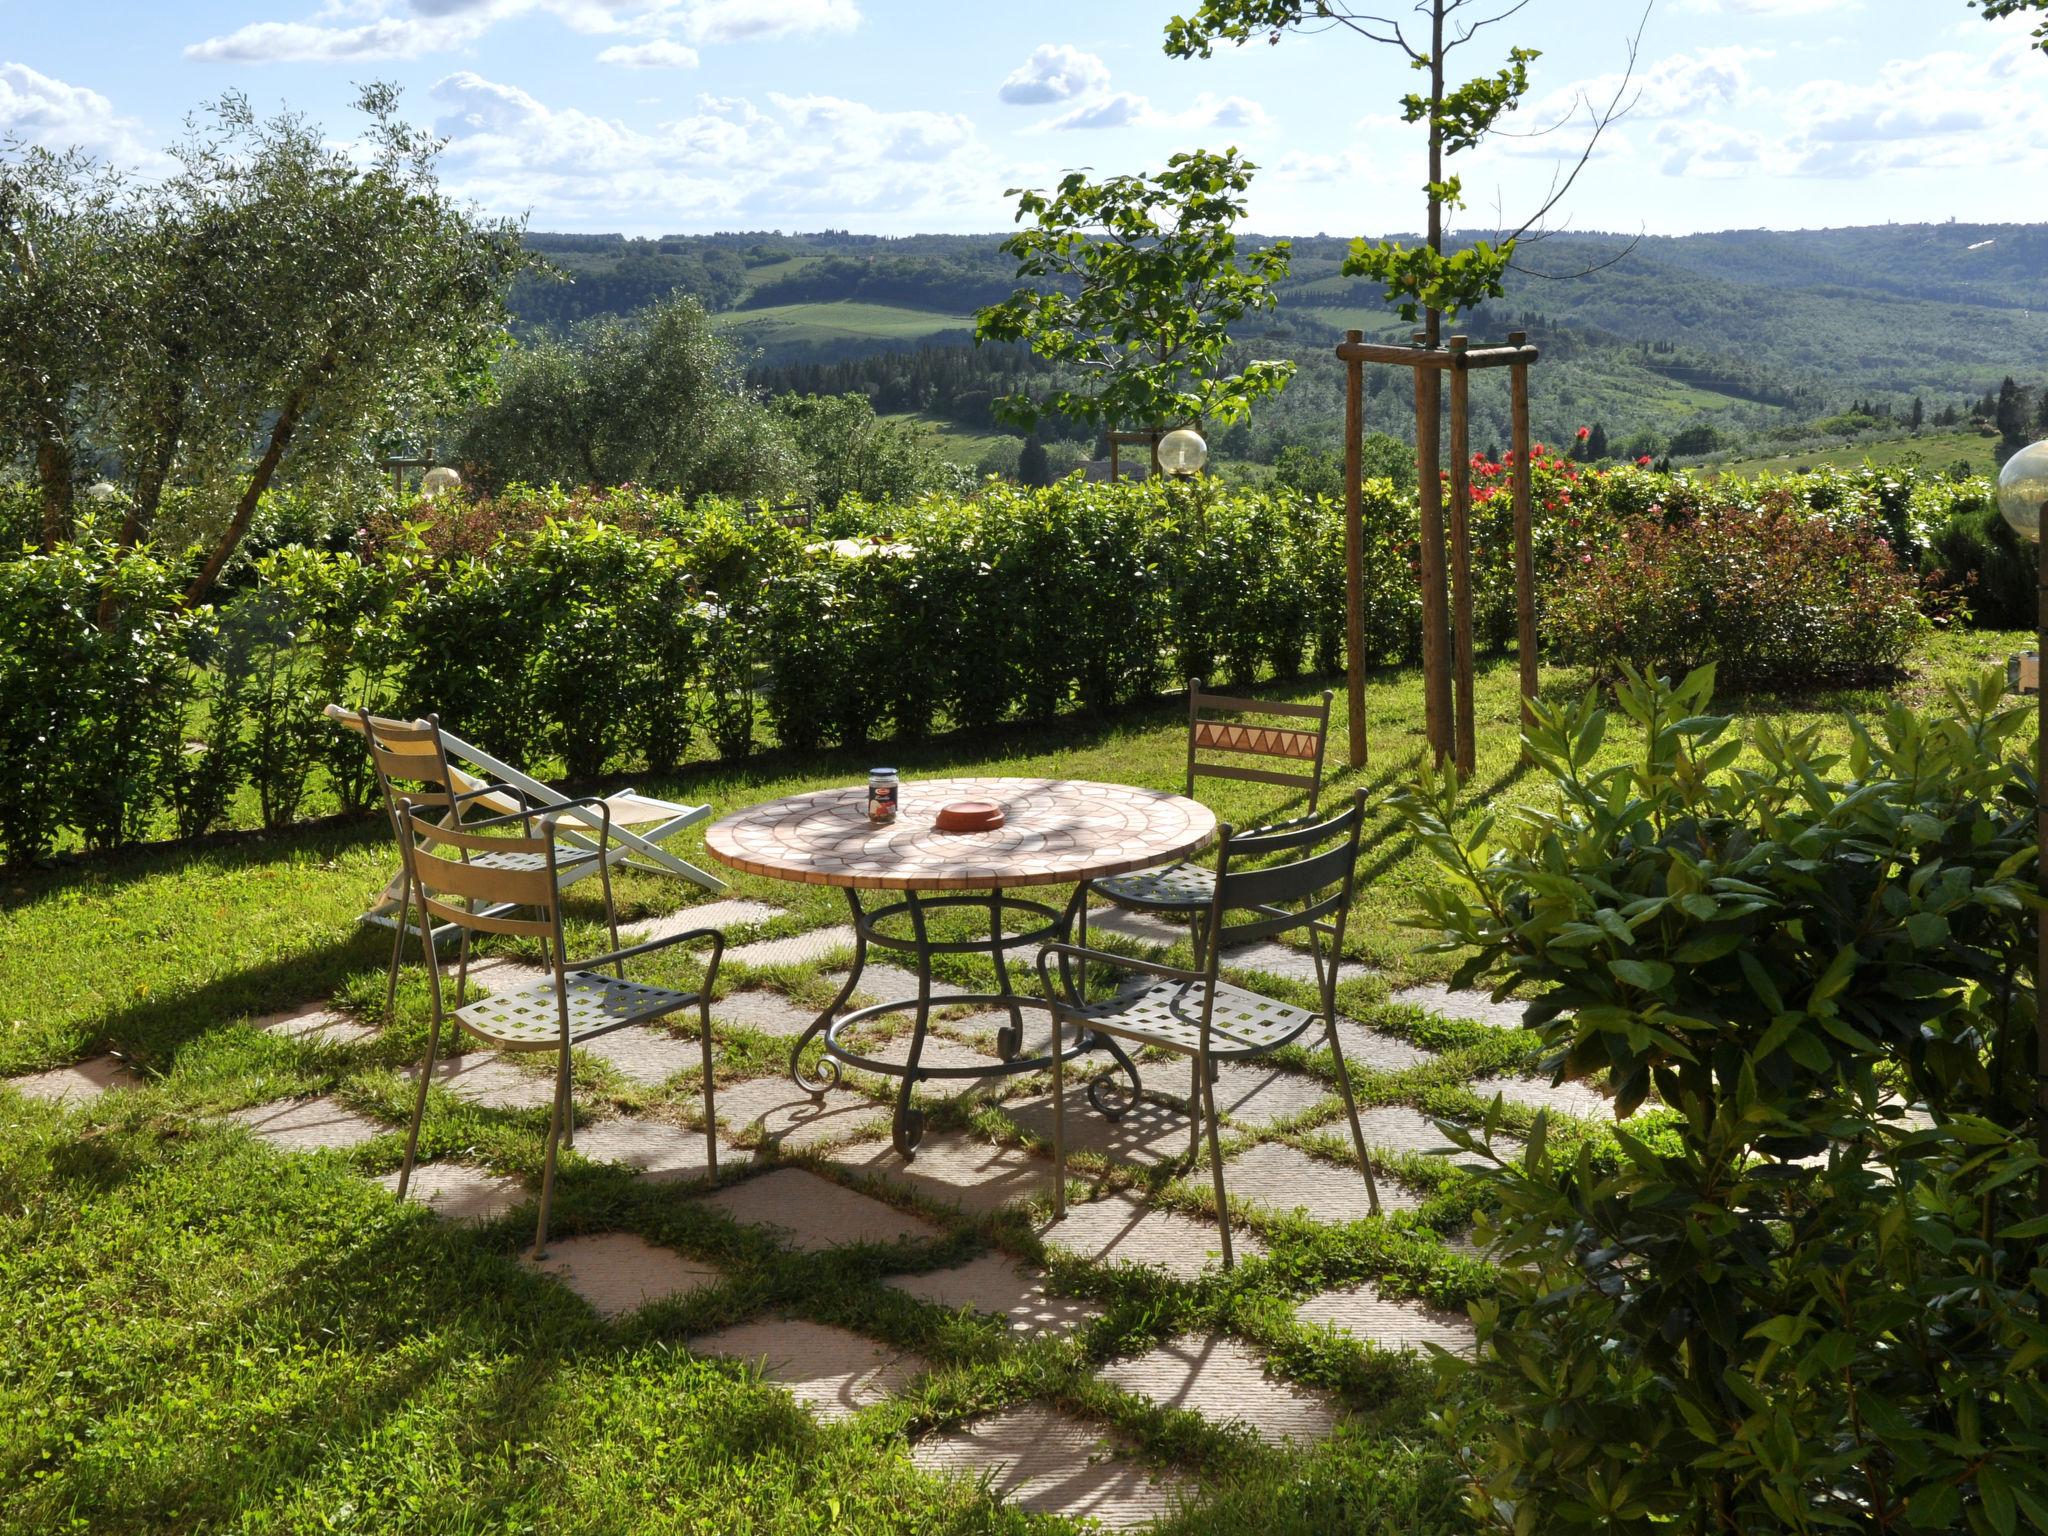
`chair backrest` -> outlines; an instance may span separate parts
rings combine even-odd
[[[1307,926],[1339,947],[1355,891],[1356,865],[1364,817],[1365,791],[1359,789],[1345,810],[1322,822],[1240,834],[1226,824],[1221,831],[1207,952],[1211,972],[1220,964],[1220,949]],[[1280,862],[1266,862],[1280,853],[1295,855]],[[1233,914],[1251,914],[1234,921]]]
[[[562,918],[553,815],[494,817],[503,831],[444,825],[437,816],[441,803],[408,796],[399,801],[398,827],[401,855],[415,894],[433,925],[451,924],[468,933],[490,933],[544,938],[560,966]],[[473,862],[472,853],[499,855],[487,863]],[[532,915],[518,916],[506,909],[523,909]]]
[[[455,797],[470,786],[459,781],[446,753],[436,718],[431,715],[411,722],[370,715],[366,710],[356,710],[348,722],[361,732],[387,809],[396,825],[401,799],[447,811],[454,809]]]
[[[1306,793],[1308,816],[1317,814],[1333,693],[1325,689],[1319,705],[1254,700],[1208,693],[1197,680],[1189,683],[1190,725],[1187,764],[1187,795],[1194,797],[1197,777],[1213,777],[1277,785]],[[1297,764],[1291,770],[1246,766],[1241,760],[1248,756]],[[1303,724],[1258,724],[1256,717]],[[1253,720],[1212,718],[1219,715],[1250,716]]]

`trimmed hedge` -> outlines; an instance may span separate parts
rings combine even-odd
[[[1075,477],[1037,491],[992,482],[977,493],[876,508],[850,499],[809,533],[628,486],[600,494],[517,488],[498,498],[373,513],[346,549],[287,546],[263,556],[216,609],[179,609],[184,563],[146,551],[118,557],[88,529],[77,543],[0,562],[0,857],[32,862],[68,840],[99,847],[217,825],[246,794],[266,825],[281,826],[318,804],[362,805],[369,787],[358,743],[317,718],[328,699],[439,717],[492,752],[585,778],[627,763],[667,772],[696,750],[743,757],[766,726],[782,745],[801,751],[1125,707],[1191,675],[1239,683],[1343,665],[1344,521],[1332,500],[1202,482],[1105,485]],[[1982,490],[1898,476],[1822,474],[1781,481],[1706,483],[1629,468],[1605,473],[1545,457],[1534,463],[1540,602],[1548,641],[1563,658],[1677,663],[1715,654],[1727,680],[1803,682],[1880,672],[1902,658],[1917,629],[1906,570]],[[1422,648],[1414,497],[1379,479],[1365,486],[1368,648],[1379,663],[1413,663]],[[1513,641],[1511,467],[1474,457],[1475,630],[1482,648]],[[1719,650],[1699,651],[1691,599],[1713,592]],[[1728,601],[1722,577],[1748,572],[1742,605]],[[851,558],[829,547],[832,537],[865,541]],[[110,587],[114,623],[94,622]]]

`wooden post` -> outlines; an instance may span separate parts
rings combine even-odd
[[[1346,497],[1346,652],[1348,691],[1348,737],[1350,766],[1356,769],[1367,765],[1368,747],[1365,714],[1365,676],[1369,661],[1365,648],[1364,539],[1362,524],[1362,459],[1363,405],[1362,362],[1355,360],[1346,363],[1345,452]],[[1349,343],[1361,342],[1363,333],[1353,329],[1345,334]]]
[[[1453,334],[1448,340],[1454,359],[1450,374],[1450,445],[1449,449],[1451,590],[1453,654],[1455,678],[1455,759],[1460,775],[1469,778],[1474,771],[1476,755],[1473,636],[1470,545],[1470,475],[1468,371],[1456,362],[1467,349],[1468,337]]]
[[[1445,588],[1445,556],[1440,474],[1441,373],[1435,366],[1415,367],[1416,426],[1421,593],[1426,730],[1434,762],[1440,766],[1452,753],[1452,709],[1447,602]],[[1418,344],[1426,338],[1418,331]]]
[[[1112,431],[1109,438],[1109,478],[1112,484],[1119,480],[1119,446],[1116,434]]]
[[[1527,363],[1510,365],[1513,471],[1514,560],[1517,610],[1517,633],[1522,726],[1525,731],[1533,724],[1532,703],[1538,691],[1538,655],[1533,585],[1533,520],[1530,451],[1530,422]],[[1520,348],[1526,340],[1526,332],[1510,332],[1509,345]]]

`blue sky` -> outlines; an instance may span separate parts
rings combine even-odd
[[[266,107],[288,102],[347,139],[351,82],[385,78],[403,85],[408,112],[446,134],[445,181],[494,212],[529,215],[534,228],[669,232],[836,227],[887,233],[993,230],[1008,223],[1007,187],[1048,182],[1065,169],[1146,170],[1179,148],[1237,145],[1260,164],[1250,222],[1269,233],[1362,233],[1414,227],[1423,175],[1417,131],[1398,123],[1395,103],[1415,79],[1393,54],[1339,34],[1221,51],[1212,61],[1172,62],[1159,52],[1161,22],[1191,0],[314,0],[0,0],[0,134],[88,147],[146,171],[189,109],[233,87]],[[2021,23],[1985,24],[1959,0],[1657,0],[1642,37],[1637,110],[1610,134],[1567,205],[1572,227],[1669,233],[1736,227],[1794,228],[1918,220],[2048,221],[2048,57],[2027,50]],[[1518,127],[1547,127],[1612,90],[1643,0],[1535,0],[1453,59],[1470,74],[1493,69],[1510,41],[1544,49]],[[1470,225],[1518,220],[1583,137],[1571,125],[1464,158]]]

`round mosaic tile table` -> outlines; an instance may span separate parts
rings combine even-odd
[[[1217,827],[1211,811],[1184,796],[1114,784],[1031,778],[946,778],[903,782],[896,821],[878,826],[867,821],[865,786],[800,795],[748,808],[716,823],[706,834],[707,849],[719,861],[749,874],[845,889],[856,935],[854,964],[837,996],[792,1046],[789,1069],[798,1086],[820,1095],[839,1080],[839,1062],[899,1079],[894,1144],[908,1157],[922,1134],[923,1117],[910,1103],[917,1081],[1026,1073],[1050,1067],[1053,1058],[1023,1056],[1023,1008],[1048,1008],[1045,1000],[1017,993],[1012,987],[1007,952],[1068,936],[1086,893],[1080,882],[1172,862],[1206,847]],[[959,1003],[1006,1008],[1012,1022],[998,1033],[1000,1068],[924,1066],[921,1061],[931,1009]],[[838,1014],[860,978],[870,944],[909,954],[917,965],[919,995]],[[995,964],[997,992],[933,996],[931,958],[946,953],[987,953]],[[915,1024],[905,1061],[870,1058],[842,1042],[841,1036],[871,1019],[915,1009]],[[935,826],[941,808],[960,801],[992,802],[1003,809],[1005,824],[991,831],[951,833]],[[987,936],[966,940],[933,940],[927,926],[932,911],[972,907],[987,915]],[[1072,883],[1078,888],[1064,910],[1006,893],[1018,888]],[[1068,1057],[1098,1048],[1110,1050],[1136,1085],[1136,1070],[1113,1040],[1084,1035],[1061,1049]],[[827,1053],[817,1078],[806,1075],[799,1060],[805,1047],[822,1033]],[[860,899],[862,890],[901,893],[901,899],[870,910]],[[1037,920],[1026,932],[1006,932],[1006,915]],[[908,919],[909,937],[882,929],[894,919]]]

